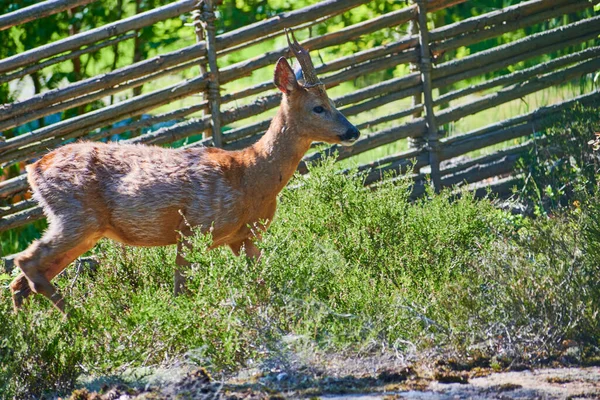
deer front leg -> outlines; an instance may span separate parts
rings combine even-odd
[[[183,293],[183,292],[187,291],[186,284],[186,279],[182,271],[185,270],[187,271],[192,264],[188,261],[187,261],[183,255],[184,248],[189,250],[190,246],[189,243],[186,239],[182,237],[177,244],[177,249],[176,262],[177,266],[174,272],[174,295],[176,296]]]

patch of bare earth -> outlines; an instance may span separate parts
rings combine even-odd
[[[367,400],[382,399],[421,399],[425,400],[486,399],[600,399],[600,367],[577,367],[524,369],[519,371],[495,372],[490,367],[472,366],[467,369],[456,367],[449,361],[407,360],[391,356],[378,356],[348,357],[336,356],[304,357],[298,354],[287,354],[262,364],[256,368],[246,369],[231,376],[214,379],[203,369],[188,367],[146,373],[144,378],[129,383],[104,387],[95,391],[89,388],[76,390],[71,396],[71,400],[186,399],[270,399],[297,398],[338,400],[355,399]]]

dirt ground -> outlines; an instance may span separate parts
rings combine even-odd
[[[438,363],[429,366],[424,362],[411,367],[396,358],[368,357],[344,359],[333,357],[317,364],[302,362],[303,360],[277,360],[218,379],[212,377],[204,369],[190,366],[177,366],[167,369],[142,370],[130,371],[127,384],[95,380],[82,383],[85,388],[72,392],[71,400],[185,399],[291,399],[295,398],[336,400],[415,399],[427,400],[484,399],[600,399],[600,370],[599,366],[523,369],[496,373],[489,368],[476,367],[469,370],[454,370]]]

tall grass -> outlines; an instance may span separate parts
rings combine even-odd
[[[545,361],[559,354],[562,340],[574,339],[585,349],[594,349],[600,336],[597,258],[600,238],[599,202],[592,196],[574,212],[550,219],[531,221],[496,209],[491,200],[476,200],[467,193],[457,199],[449,193],[428,196],[416,202],[409,202],[410,179],[388,181],[375,191],[364,189],[360,176],[340,175],[330,161],[312,169],[309,176],[299,177],[282,193],[277,218],[260,244],[264,254],[258,263],[235,257],[226,249],[204,251],[211,238],[195,235],[193,250],[186,256],[194,263],[188,274],[189,295],[172,297],[173,248],[128,248],[105,240],[94,251],[101,264],[95,271],[70,269],[55,282],[68,298],[71,318],[65,323],[44,298],[33,297],[19,315],[12,314],[8,289],[0,293],[0,391],[10,397],[34,398],[73,387],[78,376],[117,374],[130,367],[168,365],[182,359],[216,370],[232,370],[267,357],[282,346],[282,338],[291,336],[318,346],[324,351],[358,351],[375,342],[402,352],[407,344],[422,349],[447,346],[467,352],[475,347],[491,353],[500,350],[505,360]]]

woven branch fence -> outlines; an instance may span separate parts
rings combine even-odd
[[[306,173],[308,164],[332,153],[342,160],[400,140],[409,140],[409,150],[362,165],[358,169],[366,172],[365,185],[374,184],[390,171],[405,172],[414,169],[414,195],[424,193],[428,175],[435,189],[460,184],[472,184],[498,177],[487,187],[500,194],[507,193],[517,180],[511,174],[519,157],[535,145],[535,139],[479,157],[465,160],[465,154],[516,139],[530,138],[541,129],[546,118],[577,103],[592,106],[600,103],[600,92],[594,91],[456,136],[445,137],[442,127],[468,116],[600,70],[600,16],[594,16],[521,38],[500,46],[445,62],[435,62],[445,53],[555,18],[593,8],[600,0],[532,0],[448,25],[433,27],[427,25],[427,14],[457,5],[465,0],[416,0],[405,7],[324,35],[308,38],[301,43],[313,52],[357,40],[363,35],[392,28],[410,32],[396,41],[324,63],[316,63],[318,73],[329,88],[371,73],[406,65],[414,72],[379,82],[333,99],[343,113],[351,119],[363,114],[359,128],[372,130],[351,147],[334,146],[309,153],[298,168]],[[365,0],[327,0],[216,36],[214,6],[210,0],[179,0],[168,5],[59,40],[0,61],[0,84],[6,84],[41,69],[134,38],[135,31],[162,21],[191,13],[198,41],[193,45],[163,54],[0,107],[0,133],[33,121],[138,87],[159,78],[193,68],[199,68],[200,74],[184,81],[8,138],[0,137],[0,167],[33,161],[52,149],[74,140],[112,140],[127,132],[126,142],[167,145],[204,132],[205,138],[185,146],[214,146],[238,150],[256,141],[269,126],[269,117],[256,121],[256,117],[279,106],[280,97],[269,80],[232,92],[221,91],[222,86],[248,76],[261,68],[272,66],[280,56],[290,56],[285,46],[225,67],[219,67],[219,58],[281,35],[285,27],[300,31],[369,2]],[[0,30],[87,3],[93,0],[51,0],[0,17]],[[0,210],[0,232],[24,225],[44,217],[41,210],[33,200],[22,200]],[[450,91],[444,90],[450,85],[500,70],[539,56],[561,51],[566,55],[477,84]],[[25,174],[0,182],[0,197],[9,198],[28,189]],[[365,114],[402,99],[412,99],[412,105],[375,118],[364,118]],[[140,116],[164,105],[193,96],[196,102],[174,111]],[[172,121],[169,127],[148,131],[149,126]],[[563,50],[587,43],[584,50],[567,52]],[[451,163],[446,161],[457,158],[463,161]],[[242,123],[253,116],[253,123]]]

